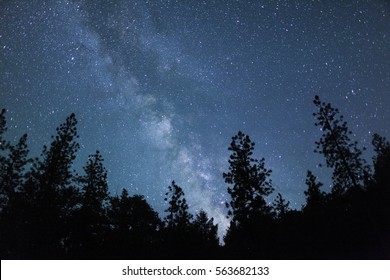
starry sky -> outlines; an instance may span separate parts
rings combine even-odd
[[[8,109],[8,139],[16,140],[26,131],[29,135],[29,145],[32,155],[39,156],[43,144],[48,144],[58,125],[73,111],[77,116],[81,147],[74,167],[80,171],[88,156],[98,149],[103,155],[109,174],[110,193],[114,194],[126,187],[130,193],[145,195],[149,203],[164,217],[164,194],[173,179],[183,188],[192,212],[204,208],[223,229],[227,227],[225,201],[229,199],[222,174],[228,168],[229,146],[232,136],[240,130],[250,135],[256,143],[255,158],[265,158],[266,167],[273,170],[272,178],[276,192],[281,192],[294,208],[300,208],[304,200],[306,170],[310,168],[329,189],[330,171],[317,166],[325,161],[313,151],[321,133],[314,125],[312,100],[315,94],[340,109],[361,146],[367,146],[366,158],[372,158],[371,137],[376,132],[390,139],[390,13],[390,2],[386,0],[268,1],[180,1],[82,0],[38,1],[1,0],[0,8],[0,107]]]

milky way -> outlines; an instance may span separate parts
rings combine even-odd
[[[265,158],[267,168],[273,169],[272,179],[277,192],[281,192],[298,209],[304,201],[305,177],[307,169],[311,169],[330,188],[329,171],[318,166],[324,159],[312,152],[321,132],[314,126],[312,98],[316,95],[340,108],[361,146],[367,146],[366,158],[372,158],[371,135],[376,132],[389,138],[390,106],[390,3],[386,1],[104,1],[12,1],[0,2],[0,106],[8,109],[9,139],[16,139],[24,132],[29,133],[29,145],[33,155],[39,155],[43,144],[47,144],[56,127],[73,111],[78,117],[81,148],[74,166],[79,171],[91,153],[98,149],[104,157],[109,173],[110,192],[114,194],[126,187],[132,193],[142,194],[163,217],[165,207],[163,197],[171,180],[175,180],[184,190],[193,212],[203,208],[224,228],[226,223],[224,203],[228,198],[222,174],[227,168],[230,139],[239,129],[249,134],[256,143],[255,157]]]

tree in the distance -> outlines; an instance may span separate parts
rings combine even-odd
[[[64,250],[64,241],[67,237],[67,227],[68,221],[73,211],[77,207],[78,199],[78,190],[73,184],[75,177],[72,167],[79,145],[76,141],[78,137],[76,125],[77,125],[76,115],[72,114],[57,129],[57,134],[53,136],[50,146],[44,146],[41,159],[34,160],[31,169],[28,173],[28,177],[18,190],[12,202],[12,211],[9,215],[13,217],[15,230],[13,238],[15,238],[14,245],[14,257],[22,254],[26,257],[41,258],[59,258],[63,256]],[[27,152],[23,138],[19,146],[15,151],[19,151],[18,154],[24,158]]]
[[[185,227],[189,225],[192,219],[192,215],[188,211],[189,208],[183,191],[181,187],[176,184],[173,180],[171,184],[168,188],[169,191],[165,194],[165,201],[168,202],[168,208],[164,211],[168,214],[165,219],[166,226],[169,228],[181,227]]]
[[[288,211],[291,209],[289,208],[290,202],[285,200],[280,192],[279,194],[278,192],[277,196],[272,205],[274,210],[275,216],[278,219],[283,219]]]
[[[109,228],[107,214],[107,206],[109,201],[107,175],[107,171],[104,166],[102,156],[98,150],[96,153],[89,156],[88,162],[84,167],[84,175],[78,177],[77,180],[81,185],[80,206],[74,213],[72,219],[72,226],[71,235],[67,243],[69,252],[81,258],[96,258],[103,252],[105,239]]]
[[[188,247],[192,248],[191,258],[196,259],[204,259],[206,255],[210,259],[219,258],[219,248],[218,229],[218,225],[214,225],[214,219],[208,217],[207,213],[202,209],[201,209],[195,217],[191,227],[192,228],[190,237],[191,241]]]
[[[269,214],[271,209],[265,201],[265,197],[272,193],[273,189],[271,180],[269,178],[271,171],[265,167],[265,161],[263,157],[260,161],[252,157],[255,144],[249,137],[240,131],[232,139],[229,149],[232,152],[229,161],[229,171],[223,174],[225,181],[229,185],[228,190],[232,200],[226,204],[228,210],[228,217],[232,217],[232,223],[239,224],[249,219],[251,215]]]
[[[154,250],[159,240],[159,235],[162,227],[162,223],[158,215],[147,202],[143,196],[139,195],[130,196],[127,190],[123,189],[120,196],[111,197],[108,214],[110,221],[111,228],[109,244],[110,244],[111,257],[116,258],[128,259],[153,258],[155,255]]]
[[[6,119],[5,115],[6,111],[7,110],[3,109],[0,112],[0,152],[2,152],[7,149],[9,142],[5,140],[3,136],[7,130]]]
[[[218,245],[218,225],[214,225],[214,220],[213,218],[209,219],[207,214],[204,210],[200,210],[198,214],[196,216],[193,223],[195,230],[199,236],[201,240],[207,244],[210,244],[215,246]]]
[[[387,138],[380,136],[378,133],[373,135],[372,143],[374,147],[374,150],[376,154],[374,157],[374,178],[375,182],[379,185],[385,186],[390,189],[390,142],[385,139]]]
[[[29,151],[27,145],[27,134],[24,134],[16,145],[8,145],[9,152],[8,156],[2,161],[0,173],[1,173],[0,180],[0,211],[7,206],[8,202],[12,197],[20,188],[25,182],[27,177],[26,173],[28,164],[32,163],[32,159],[28,158]]]
[[[270,256],[268,246],[273,243],[272,238],[272,233],[274,224],[274,220],[271,206],[267,204],[265,199],[273,190],[272,183],[270,179],[271,170],[265,168],[265,161],[263,157],[260,161],[252,157],[255,144],[248,135],[238,132],[232,139],[229,149],[231,153],[229,161],[229,171],[223,174],[225,181],[229,186],[228,189],[231,199],[226,205],[228,209],[228,215],[231,219],[230,226],[224,238],[226,247],[232,256],[238,252],[244,257],[263,258]]]
[[[176,184],[174,180],[168,188],[168,191],[165,195],[165,201],[169,204],[165,211],[167,215],[164,220],[165,224],[165,228],[163,232],[163,246],[165,247],[164,251],[165,255],[171,258],[193,258],[193,247],[192,236],[193,236],[191,224],[192,220],[192,216],[189,212],[189,207],[185,198],[185,195],[181,187]]]
[[[90,156],[88,161],[84,169],[85,175],[79,177],[78,179],[82,186],[82,208],[87,208],[96,213],[100,215],[104,212],[105,207],[105,203],[108,203],[108,192],[107,171],[103,163],[104,161],[99,151],[96,151],[96,153]]]
[[[313,171],[308,170],[306,180],[307,190],[304,191],[304,195],[306,196],[306,203],[305,208],[308,209],[313,210],[318,209],[322,207],[325,201],[325,193],[320,188],[324,185],[320,182],[318,182],[316,176],[311,172]]]
[[[358,148],[358,143],[351,141],[350,137],[352,133],[349,129],[346,122],[337,108],[333,108],[330,103],[321,102],[319,96],[315,96],[313,102],[319,111],[313,114],[318,121],[314,124],[320,127],[323,134],[319,141],[316,142],[317,147],[315,151],[320,153],[325,157],[327,166],[333,169],[333,178],[334,184],[333,191],[336,193],[343,193],[351,187],[357,188],[362,186],[370,179],[370,170],[366,162],[362,157],[362,150]]]

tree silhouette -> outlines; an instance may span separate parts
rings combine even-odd
[[[3,136],[7,130],[5,113],[6,113],[5,108],[0,111],[0,214],[8,202],[10,190],[6,182],[9,180],[7,174],[9,171],[9,165],[7,155],[9,145],[8,141],[5,140]]]
[[[231,217],[233,222],[237,224],[249,219],[251,215],[265,214],[269,214],[271,209],[267,204],[264,198],[273,192],[273,188],[270,178],[271,170],[265,168],[264,158],[258,160],[252,157],[255,143],[251,141],[250,137],[240,131],[232,139],[229,149],[232,153],[229,160],[229,171],[223,174],[226,183],[233,186],[228,188],[228,192],[231,197],[231,202],[226,204],[229,210],[228,217]]]
[[[97,150],[95,154],[90,156],[88,161],[84,169],[85,175],[78,178],[78,181],[81,183],[83,192],[82,197],[82,208],[87,208],[96,213],[100,215],[104,214],[105,209],[105,205],[108,201],[108,190],[107,175],[107,171],[103,164],[104,161],[99,151]]]
[[[0,224],[3,229],[0,235],[0,245],[2,249],[2,256],[11,256],[15,254],[15,246],[10,241],[20,235],[19,229],[15,225],[14,219],[18,219],[18,215],[13,215],[19,211],[18,202],[17,202],[20,189],[25,183],[27,176],[27,165],[33,161],[28,156],[29,151],[26,144],[27,138],[27,134],[24,134],[16,145],[12,145],[9,141],[5,140],[3,136],[7,129],[6,125],[5,110],[3,109],[0,114]],[[24,249],[20,246],[19,253]]]
[[[168,203],[168,207],[165,211],[167,215],[164,220],[166,227],[163,233],[163,247],[162,251],[173,259],[182,258],[193,258],[194,244],[192,243],[193,235],[191,226],[192,216],[188,211],[189,207],[186,201],[184,193],[181,187],[176,184],[173,180],[171,184],[168,188],[168,191],[165,195],[165,199]]]
[[[146,201],[144,197],[140,195],[129,196],[128,191],[123,189],[120,197],[112,197],[110,201],[109,216],[112,229],[110,236],[110,247],[111,257],[126,259],[147,258],[153,258],[158,253],[154,252],[159,241],[159,236],[162,227],[162,223],[157,214]]]
[[[349,129],[342,115],[339,115],[339,111],[337,108],[333,108],[330,103],[321,102],[319,96],[315,96],[313,102],[319,111],[313,114],[318,121],[314,124],[321,127],[320,128],[323,134],[319,141],[316,142],[317,147],[315,151],[324,155],[328,167],[333,168],[333,176],[334,186],[333,191],[337,193],[342,193],[352,186],[356,188],[363,186],[368,179],[370,172],[369,168],[365,161],[361,156],[363,151],[358,148],[358,143],[351,141],[350,136],[352,133]]]
[[[192,215],[188,211],[189,207],[184,196],[184,193],[181,187],[176,184],[174,180],[168,188],[169,191],[164,195],[166,196],[164,200],[168,202],[169,206],[164,212],[168,213],[165,219],[166,226],[169,228],[180,227],[187,227],[190,223],[192,219]]]
[[[80,258],[98,258],[103,252],[105,240],[109,228],[107,214],[107,207],[109,199],[108,193],[107,172],[103,164],[103,159],[99,151],[96,151],[96,154],[90,155],[86,166],[83,168],[85,173],[83,176],[78,176],[77,181],[81,184],[80,207],[73,213],[72,222],[72,229],[70,238],[68,241],[68,253],[75,254]]]
[[[281,193],[278,193],[278,194],[275,200],[272,205],[275,213],[275,217],[278,219],[283,219],[284,217],[290,209],[289,207],[290,203],[291,202],[286,202]]]
[[[78,191],[76,187],[72,186],[74,179],[74,175],[71,167],[76,155],[79,145],[75,140],[78,138],[76,125],[77,121],[74,114],[71,114],[64,123],[57,128],[57,135],[52,137],[53,140],[49,147],[44,146],[42,154],[42,159],[34,161],[32,168],[27,181],[21,186],[20,191],[14,201],[15,206],[12,214],[18,221],[15,238],[23,234],[23,238],[20,238],[20,242],[23,246],[24,255],[44,258],[57,256],[62,258],[63,252],[63,242],[66,238],[67,229],[66,228],[67,222],[78,202],[77,197]]]
[[[15,146],[9,144],[8,147],[9,152],[8,157],[4,157],[1,164],[0,189],[0,211],[7,206],[8,202],[18,189],[25,183],[26,179],[26,169],[28,164],[33,161],[28,157],[29,151],[26,144],[27,138],[27,134],[24,134],[19,140],[19,141]]]
[[[232,137],[228,172],[223,174],[231,199],[227,204],[230,225],[224,238],[225,244],[221,246],[218,241],[218,226],[202,209],[193,220],[182,188],[172,181],[165,196],[167,206],[165,219],[162,221],[142,195],[129,195],[128,190],[122,190],[120,196],[110,196],[108,190],[107,173],[102,156],[98,151],[89,157],[80,177],[72,167],[79,148],[75,114],[71,114],[59,127],[49,146],[44,146],[41,158],[29,159],[26,134],[15,144],[5,140],[6,125],[5,110],[0,111],[0,258],[5,259],[56,259],[60,258],[77,259],[240,259],[390,259],[390,253],[390,143],[384,137],[374,134],[372,142],[376,154],[373,159],[374,173],[371,178],[370,170],[362,156],[362,152],[350,138],[351,133],[338,110],[314,97],[314,103],[318,110],[316,125],[321,127],[323,134],[317,144],[316,151],[324,155],[328,167],[333,168],[333,188],[331,193],[324,192],[321,184],[311,171],[307,171],[305,196],[306,204],[299,210],[290,209],[289,204],[279,192],[271,205],[267,198],[272,192],[271,171],[265,167],[265,159],[258,160],[253,157],[255,144],[248,135],[240,132]]]
[[[6,141],[3,137],[3,136],[7,130],[6,119],[5,115],[6,111],[7,110],[3,109],[0,112],[0,152],[5,151],[8,146],[8,141]]]
[[[229,210],[228,215],[231,219],[230,226],[224,240],[230,255],[241,254],[240,257],[249,256],[256,258],[264,258],[268,256],[269,249],[267,247],[272,241],[271,233],[274,225],[272,212],[272,208],[265,202],[265,197],[272,193],[273,189],[271,181],[269,177],[272,171],[265,168],[264,158],[258,160],[252,157],[255,144],[249,137],[240,131],[238,134],[232,137],[232,141],[228,149],[232,152],[229,161],[229,171],[223,174],[226,183],[233,186],[228,188],[228,192],[231,197],[230,203],[225,203]]]
[[[386,138],[381,136],[374,133],[372,143],[374,147],[376,154],[374,157],[374,179],[377,184],[389,187],[390,179],[390,142],[386,140]]]
[[[215,245],[218,244],[218,239],[217,235],[218,231],[218,225],[214,225],[214,220],[213,218],[209,219],[207,214],[202,208],[196,216],[194,221],[193,224],[195,228],[201,239],[207,243],[210,243]]]
[[[320,188],[324,185],[320,182],[317,182],[317,179],[315,175],[309,170],[307,172],[307,176],[306,180],[307,190],[303,192],[306,197],[306,203],[305,208],[311,210],[321,208],[325,202],[325,193]]]

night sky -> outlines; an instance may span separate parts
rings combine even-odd
[[[330,171],[317,166],[325,161],[313,151],[321,133],[314,125],[312,98],[317,95],[341,110],[360,144],[369,148],[365,154],[368,159],[372,158],[371,139],[373,132],[390,138],[390,1],[356,1],[222,1],[127,1],[121,0],[35,1],[1,0],[0,5],[0,107],[8,109],[8,139],[16,141],[26,131],[29,136],[29,146],[33,156],[38,156],[44,144],[48,144],[57,127],[72,111],[77,115],[81,148],[74,166],[80,173],[90,153],[100,149],[109,173],[110,193],[115,194],[125,187],[133,194],[143,194],[151,205],[164,217],[164,195],[170,182],[174,180],[182,187],[193,213],[203,207],[224,229],[227,225],[224,202],[229,199],[222,174],[228,168],[229,146],[232,136],[240,130],[250,135],[256,143],[255,158],[265,158],[266,167],[273,170],[272,179],[277,192],[281,192],[298,210],[304,201],[306,170],[310,169],[330,188]]]

